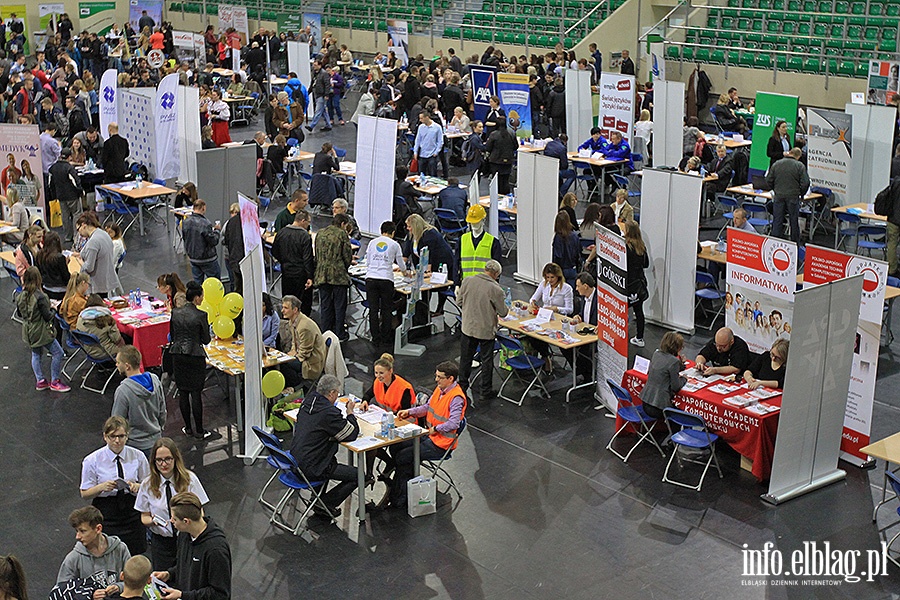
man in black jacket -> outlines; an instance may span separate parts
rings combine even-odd
[[[171,522],[178,533],[176,566],[167,571],[153,572],[154,576],[174,587],[167,588],[163,596],[164,600],[188,599],[231,600],[232,563],[230,549],[224,531],[209,518],[204,516],[200,499],[193,492],[181,492],[172,497],[170,504]]]
[[[730,185],[732,180],[733,170],[732,158],[727,154],[727,150],[724,144],[716,146],[716,158],[707,165],[708,176],[715,179],[708,182],[706,188],[710,199],[714,201],[716,194],[724,193]]]
[[[69,126],[68,135],[71,137],[81,132],[86,130],[88,120],[83,109],[76,101],[75,96],[67,96],[65,100],[66,115]]]
[[[313,258],[312,239],[307,229],[310,223],[310,217],[308,211],[300,209],[295,213],[293,223],[281,229],[276,235],[271,251],[274,258],[281,263],[282,273],[282,295],[293,295],[301,299],[301,312],[311,317],[313,276],[315,269],[315,264]]]
[[[74,166],[67,160],[59,160],[50,166],[48,186],[51,200],[59,200],[62,216],[66,246],[74,240],[74,223],[82,212],[81,208],[82,184]]]
[[[104,169],[104,177],[105,183],[114,183],[123,181],[127,171],[125,160],[129,155],[129,145],[126,139],[118,135],[119,129],[117,123],[110,123],[108,127],[109,136],[103,144],[101,155],[101,164]]]
[[[205,216],[207,206],[205,200],[199,199],[193,203],[193,213],[182,222],[182,232],[185,251],[191,263],[193,279],[200,284],[208,277],[220,277],[221,272],[218,260],[217,247],[219,240],[221,227],[218,223],[214,226]]]
[[[788,152],[788,156],[774,163],[770,168],[765,180],[773,191],[773,222],[771,236],[776,237],[782,237],[784,228],[784,218],[788,215],[790,224],[790,237],[793,242],[798,243],[800,239],[799,216],[800,202],[810,185],[810,180],[805,166],[800,161],[802,154],[801,149],[795,147]]]
[[[243,294],[242,275],[239,262],[244,258],[245,253],[240,209],[238,203],[233,203],[230,207],[230,217],[223,228],[222,243],[227,251],[226,264],[232,287],[232,291]]]
[[[322,496],[325,508],[317,504],[313,509],[317,514],[338,516],[340,512],[339,505],[352,493],[357,481],[357,468],[337,463],[336,456],[340,442],[349,442],[358,438],[359,426],[353,413],[354,403],[352,399],[346,402],[346,419],[334,404],[342,392],[342,383],[337,377],[325,374],[319,380],[315,390],[305,397],[299,409],[290,451],[305,476],[311,481],[326,481],[330,478],[341,482]]]
[[[327,96],[331,90],[331,73],[329,68],[323,66],[317,61],[314,65],[316,69],[311,88],[311,92],[313,96],[315,112],[313,119],[306,127],[307,131],[312,132],[318,123],[320,119],[324,119],[325,125],[322,131],[330,131],[332,128],[331,120],[327,110]]]
[[[626,75],[635,75],[635,65],[632,59],[630,58],[630,54],[628,50],[622,50],[621,65],[620,73]]]

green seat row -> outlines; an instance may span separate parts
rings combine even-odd
[[[864,78],[868,75],[868,59],[861,59],[856,62],[836,56],[823,60],[809,57],[778,55],[774,56],[766,53],[744,52],[733,50],[726,51],[717,49],[673,46],[669,46],[666,52],[667,58],[674,60],[683,59],[687,61],[716,64],[726,64],[726,55],[730,66],[771,70],[774,62],[780,70],[784,70],[812,74],[825,74],[826,70],[831,75]]]

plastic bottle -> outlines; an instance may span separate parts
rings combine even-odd
[[[426,178],[424,174],[420,172],[419,177],[419,183],[420,187],[424,187],[426,183]]]
[[[142,306],[142,299],[141,292],[140,288],[136,288],[135,293],[135,297],[136,305],[138,308]]]
[[[141,174],[139,172],[136,177],[137,187],[137,188],[141,188],[142,186],[143,178]]]
[[[706,177],[706,169],[705,167],[701,165],[700,170],[700,176],[704,178]]]
[[[512,298],[511,289],[507,286],[505,293],[505,304],[508,309],[512,306]]]
[[[382,416],[381,423],[380,437],[384,438],[388,438],[390,433],[390,429],[393,424],[393,415],[391,412],[385,411]]]
[[[441,272],[443,275],[448,276],[448,269],[446,264],[442,264],[441,267]]]

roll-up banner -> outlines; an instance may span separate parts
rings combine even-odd
[[[862,274],[862,300],[859,309],[859,320],[856,333],[841,444],[842,458],[858,466],[868,461],[868,457],[858,451],[869,444],[883,312],[888,266],[885,262],[808,244],[804,270],[804,285],[817,285]]]
[[[303,17],[304,27],[310,27],[309,46],[311,55],[315,56],[318,52],[321,46],[322,38],[322,27],[321,23],[323,15],[314,13],[304,13]]]
[[[882,105],[889,105],[900,92],[900,62],[873,60],[869,64],[867,104]]]
[[[497,95],[497,70],[493,67],[481,65],[470,65],[469,72],[471,77],[473,89],[474,119],[484,122],[490,109],[489,101],[492,96]]]
[[[29,198],[22,193],[24,203],[28,206],[42,206],[42,203],[35,203],[43,194],[44,187],[42,162],[40,148],[40,129],[35,125],[0,124],[0,147],[2,151],[4,168],[2,173],[5,179],[10,168],[9,164],[13,162],[19,173],[26,173],[30,170],[34,177],[22,176],[20,180],[20,187],[28,189]],[[7,190],[1,189],[0,193],[5,194]]]
[[[797,269],[797,246],[792,242],[735,229],[730,227],[727,232],[727,284],[725,300],[725,323],[735,334],[745,340],[753,353],[761,353],[768,351],[775,340],[781,338],[789,339],[793,320],[793,306]]]
[[[142,11],[147,11],[148,16],[152,18],[158,28],[163,22],[163,0],[129,0],[129,20],[136,28],[139,21],[142,16]]]
[[[177,90],[179,82],[178,74],[173,73],[163,78],[158,87],[156,94],[155,119],[155,126],[157,163],[156,177],[162,179],[177,178],[180,174],[180,160],[179,137],[177,113],[178,108],[177,97]]]
[[[407,65],[409,61],[408,56],[409,50],[408,24],[406,20],[387,19],[386,24],[388,39],[389,50],[392,50],[403,65]]]
[[[254,254],[253,250],[262,244],[258,211],[259,209],[256,203],[238,191],[238,200],[241,218],[242,234],[245,252],[245,257],[253,255],[258,256],[258,266],[263,278],[263,284],[262,289],[266,290],[265,281],[265,271],[263,257],[261,253]],[[245,288],[247,284],[245,279]],[[243,290],[239,293],[245,293]]]
[[[807,135],[808,163],[808,173],[812,186],[828,187],[832,190],[837,205],[845,205],[850,180],[852,150],[852,115],[843,112],[813,108],[808,108],[807,113],[808,130]]]
[[[530,89],[528,83],[529,76],[524,74],[500,73],[497,76],[497,86],[500,103],[506,114],[508,127],[515,129],[517,139],[528,139],[532,134],[531,112],[530,101]]]
[[[247,11],[245,7],[220,4],[218,10],[219,27],[222,32],[229,28],[234,28],[240,38],[239,44],[231,44],[238,49],[246,45],[249,35],[249,25]]]
[[[118,122],[118,104],[117,73],[117,69],[108,69],[103,74],[101,79],[99,103],[100,109],[99,117],[100,129],[99,133],[104,140],[108,138],[108,128],[109,124]]]
[[[769,158],[767,154],[767,145],[776,124],[780,121],[785,121],[788,128],[788,134],[792,147],[796,131],[799,103],[799,98],[795,96],[765,92],[758,92],[755,101],[755,112],[750,161],[750,169],[765,171],[769,169]]]
[[[662,42],[649,44],[650,52],[650,69],[653,83],[666,80],[665,46]]]
[[[367,236],[376,237],[380,234],[380,224],[391,219],[393,194],[392,193],[395,169],[396,153],[382,151],[396,144],[396,121],[368,116],[362,116],[359,120],[356,155],[357,161],[354,213],[361,231]]]
[[[627,250],[624,238],[603,227],[597,227],[595,238],[597,257],[597,298],[598,322],[597,333],[599,339],[597,349],[597,393],[609,410],[615,414],[617,402],[606,382],[607,378],[618,383],[627,369],[628,351],[628,307],[626,287],[627,269]]]
[[[635,111],[635,76],[608,72],[602,72],[600,83],[600,127],[603,136],[608,139],[611,131],[619,131],[630,144],[632,135]]]
[[[17,4],[13,5],[5,4],[0,6],[0,16],[7,25],[7,34],[11,40],[11,36],[9,26],[13,19],[11,15],[15,15],[15,21],[22,23],[23,27],[24,46],[14,48],[10,46],[14,56],[17,52],[23,52],[26,56],[33,51],[29,42],[30,30],[26,16],[26,4]],[[8,42],[4,39],[4,46]]]
[[[98,36],[104,35],[110,30],[112,25],[116,20],[116,2],[113,0],[107,1],[90,1],[78,3],[79,13],[79,30],[84,31],[96,32]]]

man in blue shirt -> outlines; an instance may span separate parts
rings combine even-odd
[[[627,169],[629,172],[634,169],[634,165],[631,159],[631,150],[629,144],[624,138],[621,132],[617,131],[610,131],[610,139],[603,153],[606,158],[610,160],[627,160]]]
[[[591,137],[579,146],[577,150],[590,149],[592,154],[598,152],[602,154],[606,154],[606,148],[609,143],[607,139],[602,136],[600,127],[593,127],[591,130]]]
[[[598,83],[600,80],[602,69],[602,53],[599,51],[596,43],[590,43],[589,46],[590,55],[594,60],[594,67],[596,74]]]
[[[466,217],[468,209],[468,194],[465,188],[459,188],[459,180],[455,177],[448,178],[448,185],[438,195],[438,208],[453,210],[459,220],[464,221]]]
[[[420,173],[433,177],[437,176],[437,161],[442,150],[444,138],[441,126],[435,123],[426,110],[420,116],[421,121],[416,134],[414,149],[414,155],[417,159]]]
[[[568,139],[566,134],[560,134],[557,138],[548,142],[544,150],[544,155],[548,157],[559,159],[559,193],[560,197],[566,194],[576,179],[576,171],[570,167],[567,155],[567,143]]]

